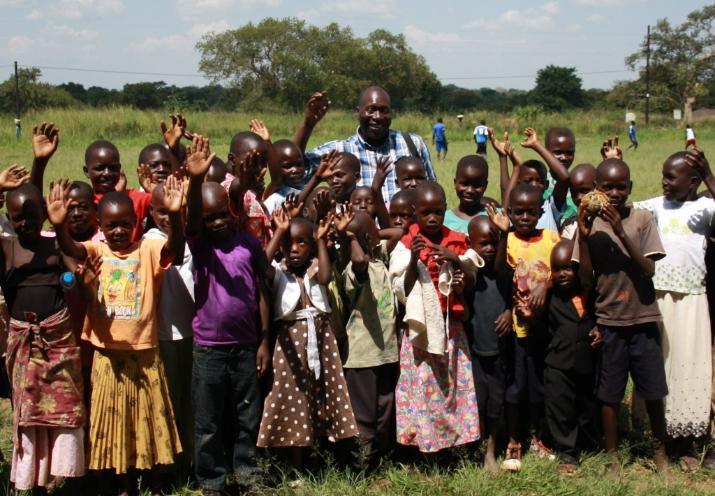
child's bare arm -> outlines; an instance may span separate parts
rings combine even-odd
[[[405,295],[409,295],[413,288],[418,276],[417,269],[417,263],[419,259],[419,255],[422,250],[426,248],[426,243],[423,237],[418,235],[413,237],[410,248],[411,252],[411,259],[405,274],[404,287]]]
[[[198,135],[193,136],[192,143],[187,150],[187,159],[186,170],[189,177],[187,204],[187,214],[186,233],[190,235],[197,235],[201,232],[202,228],[203,204],[201,191],[205,176],[208,171],[215,154],[210,152],[209,143],[209,139]]]
[[[298,195],[298,201],[303,204],[321,181],[326,180],[326,181],[335,173],[335,169],[338,161],[337,156],[337,150],[332,150],[321,157],[320,163],[314,174],[308,181]]]
[[[695,171],[705,184],[706,187],[715,200],[715,178],[712,173],[709,163],[703,151],[699,147],[695,147],[687,152],[685,159],[686,163]]]
[[[296,131],[293,141],[300,149],[304,154],[309,139],[315,126],[325,115],[329,109],[331,103],[325,91],[319,91],[312,94],[307,103],[303,121]]]
[[[290,219],[286,212],[281,208],[277,208],[273,213],[273,220],[275,228],[274,232],[265,249],[265,254],[267,259],[266,278],[269,284],[274,279],[275,273],[275,269],[271,264],[275,257],[280,247],[283,238],[289,230],[290,223]]]
[[[615,234],[624,246],[627,252],[633,261],[641,276],[645,278],[652,278],[655,271],[655,261],[652,259],[643,255],[633,239],[626,234],[623,227],[621,216],[617,209],[608,203],[603,206],[601,213],[602,217],[610,224]]]
[[[503,143],[497,139],[492,128],[488,128],[488,135],[493,148],[497,153],[499,158],[500,174],[500,191],[503,198],[509,183],[510,179],[507,159],[508,155],[508,151],[511,146],[509,140],[509,133],[505,131],[503,136],[504,140]]]
[[[66,255],[76,259],[81,262],[87,258],[87,250],[82,244],[75,241],[71,236],[68,229],[66,221],[69,202],[69,184],[66,179],[59,182],[50,184],[50,192],[47,198],[46,203],[48,218],[55,228],[58,243],[61,250]]]
[[[59,143],[59,137],[60,129],[55,127],[53,123],[42,122],[39,126],[34,126],[33,130],[32,143],[34,159],[31,174],[31,182],[39,189],[41,194],[43,194],[43,185],[45,169],[50,159],[57,150]]]
[[[560,210],[564,203],[568,189],[569,172],[566,168],[551,152],[547,150],[539,140],[536,131],[532,128],[525,128],[525,139],[521,144],[522,147],[534,150],[537,153],[543,158],[552,174],[557,180],[557,185],[561,186],[557,189],[555,186],[553,194],[556,205]]]
[[[506,188],[502,193],[502,208],[505,212],[509,208],[511,191],[515,188],[519,180],[521,168],[521,161],[516,152],[513,146],[509,146],[507,152],[513,166],[512,173]]]
[[[169,214],[169,219],[171,227],[168,233],[168,238],[162,249],[162,259],[166,259],[170,258],[176,260],[180,254],[182,259],[185,247],[184,227],[182,221],[181,209],[184,198],[184,187],[186,186],[173,175],[169,175],[164,184],[164,206]]]
[[[494,206],[490,204],[484,207],[491,220],[499,229],[500,232],[495,259],[494,267],[496,272],[498,273],[506,270],[507,262],[507,242],[510,225],[509,219],[503,212],[499,213]]]
[[[270,301],[267,288],[263,278],[259,277],[257,281],[258,299],[259,306],[260,342],[256,356],[256,368],[259,376],[263,376],[269,369],[271,357],[270,350],[270,310],[269,303]],[[266,260],[262,258],[261,265],[267,265]],[[259,267],[259,273],[262,273]]]
[[[334,219],[333,215],[329,214],[327,218],[321,219],[316,230],[316,240],[318,256],[318,264],[319,268],[318,275],[318,282],[322,285],[327,285],[331,282],[332,272],[331,262],[329,256],[325,239],[330,228],[330,226]]]
[[[391,221],[382,193],[382,188],[392,163],[389,157],[381,157],[377,163],[376,169],[371,186],[374,203],[376,206],[376,215],[380,227],[383,228],[391,226]]]
[[[578,214],[578,230],[577,239],[579,251],[579,269],[578,276],[583,287],[589,291],[595,286],[595,279],[590,254],[590,250],[588,244],[588,238],[591,233],[593,218],[587,215],[585,204],[580,204]]]

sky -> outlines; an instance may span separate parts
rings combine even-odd
[[[200,56],[194,45],[205,33],[224,31],[269,17],[297,17],[320,27],[333,22],[350,27],[358,37],[379,28],[404,34],[412,49],[423,56],[440,81],[470,88],[486,87],[532,89],[537,70],[551,64],[577,68],[585,88],[610,88],[615,81],[633,79],[636,75],[625,66],[624,57],[637,50],[645,35],[647,26],[664,17],[677,25],[692,11],[703,7],[707,3],[688,0],[557,0],[551,1],[413,0],[87,0],[0,0],[0,81],[11,74],[13,60],[24,66],[42,66],[43,80],[51,83],[78,82],[87,87],[94,85],[120,89],[125,83],[162,80],[175,85],[201,85],[209,82],[199,74],[198,64]],[[93,70],[158,73],[162,75],[97,72]]]

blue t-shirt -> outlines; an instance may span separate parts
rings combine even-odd
[[[629,125],[628,130],[628,135],[632,142],[636,140],[636,127],[633,125]]]
[[[485,125],[479,125],[474,129],[474,133],[476,143],[481,144],[486,143],[488,135],[488,127]]]
[[[442,123],[437,122],[439,123],[434,124],[433,129],[434,137],[436,142],[445,142],[446,140],[445,134],[446,128],[446,126]]]

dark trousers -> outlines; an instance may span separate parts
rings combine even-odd
[[[196,478],[202,488],[220,490],[224,488],[226,476],[232,471],[238,475],[250,473],[256,469],[253,461],[261,413],[259,382],[256,370],[256,346],[219,346],[209,347],[194,344],[193,361],[192,393],[194,417],[194,459]]]
[[[547,424],[554,443],[554,448],[564,460],[570,463],[577,463],[581,448],[594,448],[597,444],[599,438],[597,424],[598,404],[594,393],[595,385],[595,379],[594,374],[580,374],[570,371],[547,366],[544,372],[544,387]]]
[[[370,454],[387,450],[394,446],[396,437],[395,416],[395,390],[399,373],[399,363],[392,363],[374,367],[344,369],[345,377],[351,402],[363,445],[367,447]]]
[[[539,336],[528,336],[520,338],[514,337],[514,343],[512,377],[506,391],[506,403],[512,405],[528,404],[529,429],[531,433],[541,439],[548,434],[544,412],[544,386],[543,379],[544,371],[545,343]],[[527,415],[519,414],[521,424]]]
[[[487,153],[487,146],[486,142],[482,143],[477,143],[477,148],[476,153],[486,155]]]

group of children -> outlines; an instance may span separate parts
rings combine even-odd
[[[8,313],[6,357],[13,402],[13,449],[11,479],[18,490],[50,485],[55,478],[83,476],[88,469],[115,473],[122,491],[130,490],[129,472],[174,464],[182,476],[192,475],[204,494],[220,494],[231,476],[246,480],[257,474],[256,448],[274,448],[300,470],[305,450],[324,439],[338,443],[354,441],[371,463],[389,455],[398,443],[428,453],[485,440],[485,468],[496,473],[501,425],[508,439],[502,469],[520,470],[523,446],[540,456],[557,456],[566,474],[575,471],[582,450],[617,449],[618,411],[630,375],[651,419],[657,469],[667,475],[667,439],[679,439],[677,455],[690,455],[688,440],[708,433],[712,374],[709,312],[706,291],[705,247],[711,232],[715,202],[696,193],[702,181],[712,194],[715,180],[700,149],[672,154],[663,165],[663,197],[630,204],[631,175],[618,147],[604,142],[602,164],[574,166],[575,136],[566,128],[550,129],[543,145],[530,127],[522,146],[535,150],[545,161],[521,161],[506,133],[502,142],[488,130],[500,164],[501,201],[484,197],[490,171],[483,154],[460,159],[453,184],[460,204],[449,210],[443,186],[430,180],[419,157],[378,160],[371,184],[362,184],[359,160],[349,153],[328,151],[308,178],[303,141],[273,141],[260,120],[232,138],[226,163],[211,152],[208,138],[188,132],[183,116],[173,116],[171,125],[161,124],[165,142],[143,148],[137,170],[142,190],[128,189],[117,148],[108,141],[95,141],[86,150],[84,172],[90,182],[59,180],[43,191],[43,173],[59,143],[59,130],[50,123],[34,128],[32,172],[15,165],[0,173],[0,191],[6,192],[7,221],[2,234],[2,286]],[[399,192],[384,199],[385,177],[394,166]],[[46,219],[54,231],[42,231]]]

